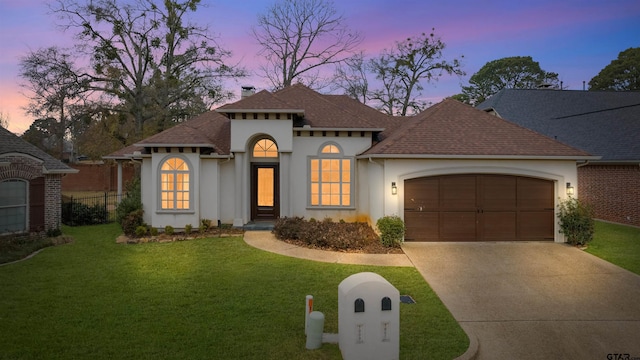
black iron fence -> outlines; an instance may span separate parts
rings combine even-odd
[[[99,224],[114,222],[116,219],[116,208],[119,201],[119,197],[116,193],[105,193],[100,195],[76,197],[72,196],[62,196],[62,224],[73,226]]]

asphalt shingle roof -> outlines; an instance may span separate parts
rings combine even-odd
[[[130,147],[111,154],[106,158],[124,158],[143,147],[160,146],[194,146],[213,147],[215,152],[222,155],[228,155],[230,151],[230,121],[224,114],[226,109],[230,112],[257,110],[304,110],[304,118],[294,120],[294,128],[309,125],[313,128],[331,128],[370,129],[375,132],[385,130],[375,136],[373,146],[362,155],[394,157],[401,155],[509,156],[582,158],[589,157],[588,153],[557,142],[552,139],[456,101],[446,100],[413,117],[395,117],[384,114],[344,95],[323,95],[302,85],[295,85],[272,93],[263,91],[241,100],[221,107],[215,111],[205,113],[175,127],[145,139]]]
[[[18,153],[27,154],[43,161],[43,165],[46,173],[76,173],[77,171],[58,160],[37,147],[17,136],[4,128],[0,127],[0,155],[10,153]]]
[[[406,124],[401,126],[386,139],[363,153],[363,155],[417,155],[494,156],[558,157],[581,157],[590,156],[586,152],[573,148],[530,130],[508,122],[499,118],[452,99],[447,99],[442,102],[431,107],[414,117],[406,119]]]
[[[601,161],[640,161],[640,92],[580,91],[562,90],[514,89],[504,89],[476,107],[485,110],[492,109],[504,119],[528,128],[595,155],[602,156]]]

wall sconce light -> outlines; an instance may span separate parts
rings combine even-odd
[[[397,189],[398,191],[396,184],[396,182],[392,182],[391,189],[391,190],[392,195],[397,195]]]
[[[574,187],[570,185],[572,184],[569,182],[567,182],[566,185],[566,194],[569,196],[573,196],[574,194]]]

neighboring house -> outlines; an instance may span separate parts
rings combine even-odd
[[[557,200],[566,198],[566,184],[577,184],[576,162],[597,159],[591,155],[453,100],[446,100],[413,117],[390,117],[345,96],[320,94],[302,85],[295,85],[276,92],[263,91],[199,116],[106,157],[120,161],[141,161],[142,198],[145,222],[154,227],[195,225],[205,218],[240,227],[256,221],[295,216],[308,218],[374,222],[386,215],[398,215],[407,223],[406,240],[546,240],[565,241],[559,231],[555,215]]]
[[[4,128],[0,128],[0,235],[32,232],[38,233],[59,228],[61,219],[61,178],[66,174],[77,172],[33,145],[25,141]]]
[[[586,160],[578,163],[578,192],[581,198],[593,206],[597,218],[618,223],[640,226],[640,92],[622,92],[547,90],[522,90],[508,89],[499,92],[477,107],[490,112],[504,119],[556,139],[561,142],[601,157],[597,160]]]

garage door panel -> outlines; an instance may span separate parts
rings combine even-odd
[[[518,178],[518,207],[520,210],[537,209],[554,209],[554,193],[553,182],[541,179],[525,178]]]
[[[517,182],[515,177],[509,176],[484,176],[479,178],[481,182],[480,201],[483,211],[504,210],[510,211],[516,209],[517,205]]]
[[[432,210],[438,210],[439,206],[439,182],[438,178],[423,178],[419,179],[406,180],[405,184],[405,210],[427,211]],[[410,196],[406,196],[406,194],[410,194]]]
[[[437,241],[439,238],[439,212],[405,212],[405,223],[406,225],[405,240]]]
[[[441,212],[440,235],[440,240],[445,241],[475,241],[477,236],[476,231],[476,212]]]
[[[555,186],[553,181],[507,175],[479,174],[464,174],[462,175],[449,175],[414,179],[405,181],[405,223],[407,227],[407,240],[435,241],[475,241],[554,240],[554,206]]]
[[[476,176],[456,176],[442,177],[440,183],[441,195],[440,193],[441,205],[441,210],[450,211],[475,211],[477,208],[476,193],[477,195],[476,184]]]
[[[515,211],[511,211],[509,212],[485,212],[481,214],[482,219],[481,223],[481,234],[483,240],[494,241],[509,241],[516,240],[517,236],[517,227],[516,225],[517,215]]]
[[[518,220],[518,234],[520,239],[525,240],[553,240],[554,236],[554,226],[553,222],[554,218],[554,211],[523,211],[519,213]]]

